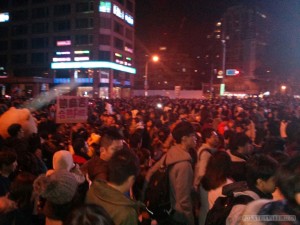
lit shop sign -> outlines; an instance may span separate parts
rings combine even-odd
[[[79,51],[74,51],[75,54],[88,54],[91,52],[88,50],[77,50]]]
[[[111,2],[100,1],[99,10],[99,12],[107,13],[111,13]]]
[[[91,58],[87,57],[76,57],[75,56],[74,61],[87,61]]]
[[[63,41],[57,41],[56,44],[58,46],[70,46],[71,44],[71,40],[65,40]]]
[[[53,62],[67,62],[71,61],[71,58],[70,57],[58,58],[54,57],[53,60]]]
[[[9,20],[9,13],[7,12],[3,12],[5,13],[0,13],[0,22],[8,22]]]
[[[122,19],[124,19],[124,11],[120,9],[117,5],[113,5],[113,14]]]
[[[64,51],[66,52],[56,52],[56,55],[70,55],[70,52],[68,51]]]
[[[125,45],[124,51],[131,53],[133,53],[133,49],[126,46]]]
[[[121,8],[116,5],[113,5],[113,14],[122,19],[126,21],[125,22],[129,24],[129,25],[133,25],[134,24],[134,20],[132,16],[127,13],[124,12]]]
[[[87,62],[57,62],[51,63],[51,69],[72,69],[85,68],[89,69],[94,68],[107,68],[125,72],[133,74],[136,74],[136,69],[134,68],[118,64],[112,62],[100,61],[89,61]]]
[[[128,24],[133,25],[134,25],[134,21],[133,17],[126,13],[125,14],[125,20]]]

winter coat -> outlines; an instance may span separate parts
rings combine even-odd
[[[92,184],[87,194],[86,199],[86,203],[91,204],[96,204],[101,206],[105,209],[112,219],[116,225],[138,225],[138,210],[139,206],[138,202],[132,200],[126,197],[124,194],[110,186],[106,182],[99,180],[95,180]]]
[[[179,145],[176,145],[171,147],[167,153],[166,160],[166,165],[169,166],[170,195],[171,205],[175,211],[172,217],[176,222],[183,223],[189,225],[194,225],[194,220],[192,202],[191,196],[193,185],[193,175],[194,177],[191,161],[192,159],[189,153]]]

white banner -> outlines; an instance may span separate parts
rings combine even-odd
[[[84,97],[70,96],[61,96],[57,98],[56,123],[72,123],[85,122],[87,121],[88,113],[88,99]]]

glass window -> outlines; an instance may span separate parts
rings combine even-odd
[[[123,50],[125,48],[123,46],[124,44],[122,40],[118,38],[114,38],[114,47],[120,50]]]
[[[32,53],[31,56],[31,63],[43,63],[47,61],[45,53]]]
[[[32,11],[32,18],[35,19],[41,18],[45,18],[49,16],[49,11],[47,7],[42,7],[38,8],[33,8]]]
[[[110,52],[108,51],[99,51],[99,60],[110,61]]]
[[[27,62],[27,55],[25,54],[16,54],[12,55],[12,63],[17,64],[26,64]]]
[[[26,25],[15,25],[17,26],[13,26],[12,29],[12,34],[15,35],[26,35],[28,32],[28,26]]]
[[[65,4],[61,5],[55,5],[53,11],[53,15],[56,16],[63,16],[67,15],[71,13],[71,5],[69,4]]]
[[[92,44],[93,42],[93,36],[91,35],[76,35],[75,38],[75,45],[85,45]]]
[[[12,0],[12,6],[16,7],[20,6],[24,6],[28,4],[28,0]]]
[[[119,23],[115,21],[114,22],[114,30],[115,32],[120,34],[123,35],[123,26]]]
[[[33,38],[31,42],[31,45],[33,49],[37,49],[46,48],[48,47],[48,38]]]
[[[57,32],[66,31],[70,30],[70,21],[68,20],[60,20],[62,21],[57,21],[53,22],[53,31]]]
[[[93,2],[91,1],[89,2],[81,2],[76,4],[76,12],[88,12],[93,11]]]
[[[107,29],[111,29],[111,20],[112,19],[108,18],[101,17],[100,20],[100,27],[103,28]]]
[[[111,40],[110,35],[108,35],[100,34],[99,37],[99,43],[102,45],[111,45]]]
[[[47,33],[48,31],[48,23],[44,23],[40,22],[41,23],[34,23],[32,26],[32,33],[34,34],[38,34]]]
[[[6,41],[0,41],[0,50],[7,50],[8,48],[8,42]],[[1,66],[1,65],[0,64],[0,66]]]
[[[12,49],[15,50],[22,50],[27,48],[27,40],[25,39],[19,39],[17,40],[13,40],[12,43]]]
[[[132,40],[133,40],[133,31],[129,29],[126,29],[125,35],[127,39]]]
[[[17,11],[13,11],[12,14],[12,20],[15,21],[20,21],[27,20],[28,18],[28,11],[26,10],[19,10]]]
[[[76,19],[75,23],[75,27],[78,28],[92,28],[93,26],[93,19],[89,18],[79,18],[81,19]]]
[[[9,31],[9,27],[4,27],[0,26],[0,36],[3,37],[8,37]]]

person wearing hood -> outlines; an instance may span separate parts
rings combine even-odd
[[[192,159],[189,153],[189,148],[195,148],[196,144],[196,138],[194,129],[191,123],[184,121],[177,124],[173,130],[172,135],[175,141],[175,145],[170,148],[166,154],[166,164],[169,169],[170,195],[171,206],[174,211],[171,216],[174,221],[178,224],[194,225],[194,221],[192,201],[193,179],[194,175],[192,167]]]
[[[126,195],[132,187],[139,172],[139,161],[135,153],[130,150],[126,149],[122,149],[114,154],[108,163],[108,182],[98,179],[93,182],[87,194],[86,199],[86,204],[94,204],[102,206],[107,212],[110,216],[116,225],[138,225],[138,215],[139,203],[133,200],[128,198]]]

